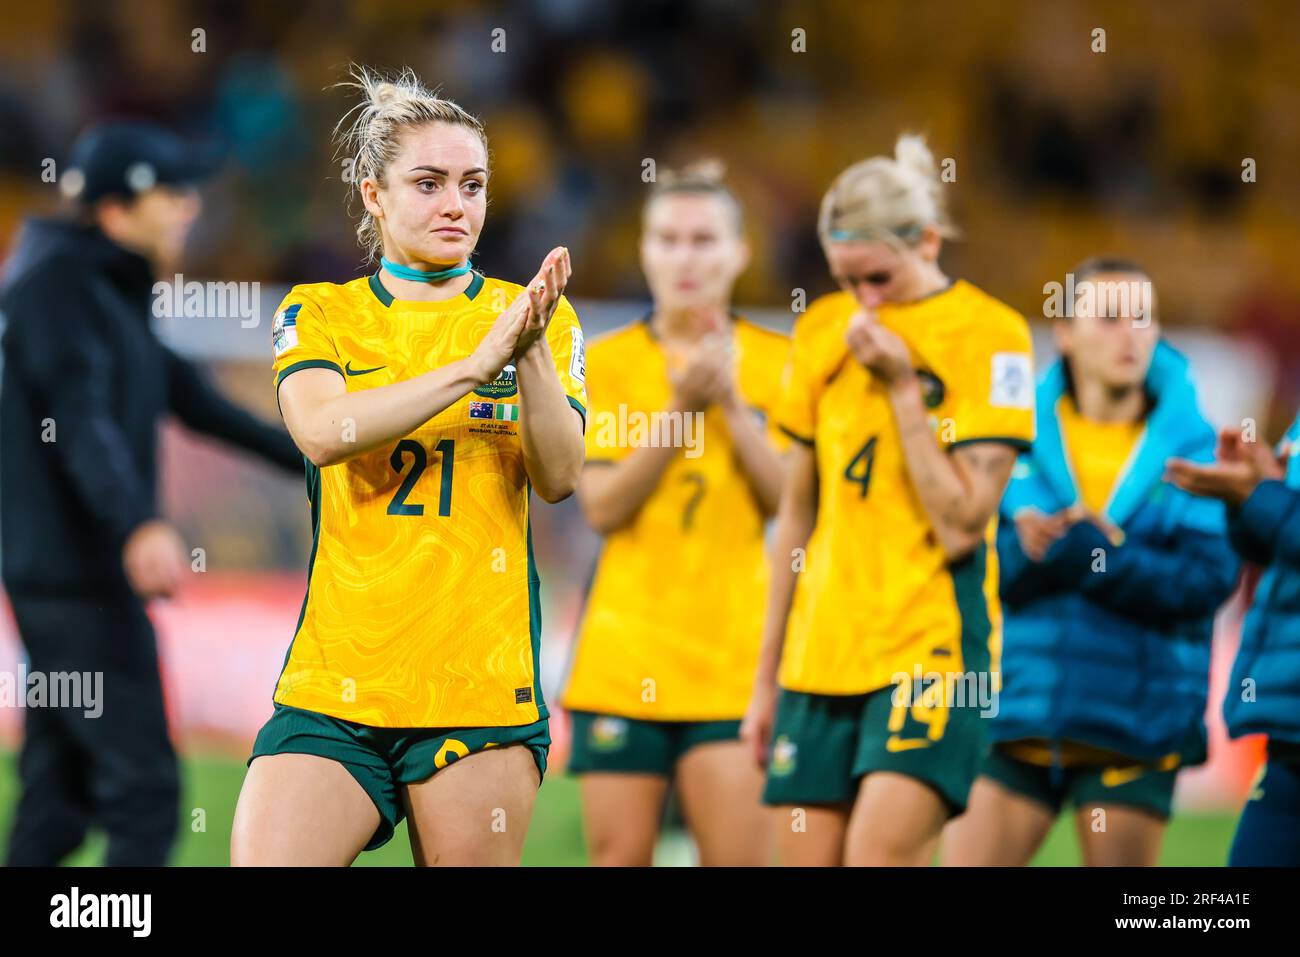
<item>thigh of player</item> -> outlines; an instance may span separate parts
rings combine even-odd
[[[612,715],[572,711],[572,745],[568,770],[580,779],[584,829],[590,862],[597,866],[651,866],[682,728],[675,723],[641,720]]]
[[[585,772],[580,777],[584,831],[591,865],[603,867],[651,866],[670,780],[665,775],[633,772]]]
[[[1158,862],[1162,841],[1170,814],[1177,771],[1135,764],[1126,766],[1079,770],[1071,789],[1071,799],[1077,808],[1076,824],[1085,865],[1090,866],[1155,866]]]
[[[944,827],[940,860],[944,866],[1023,866],[1029,863],[1045,839],[1058,815],[1063,797],[1063,788],[1052,785],[1051,770],[1019,760],[995,746],[987,756],[973,786],[967,810]]]
[[[537,763],[529,748],[520,742],[474,752],[460,758],[420,782],[405,784],[403,797],[409,824],[412,852],[417,866],[518,866],[541,778]]]
[[[933,858],[944,823],[965,809],[984,749],[983,729],[978,711],[964,707],[932,707],[895,701],[894,688],[883,688],[868,695],[862,713],[853,772],[860,779],[846,843],[845,861],[852,865],[928,865]]]
[[[700,863],[705,866],[763,866],[770,863],[772,811],[762,805],[763,775],[748,747],[738,739],[738,722],[710,722],[693,725],[695,736],[676,763],[676,780],[686,819],[700,852]]]
[[[319,755],[300,753],[261,754],[252,761],[239,796],[232,830],[231,866],[349,866],[370,841],[382,821],[373,800],[342,763]]]
[[[782,690],[778,700],[762,802],[772,808],[779,862],[787,866],[837,866],[843,863],[845,838],[856,788],[853,765],[866,695],[833,696]]]

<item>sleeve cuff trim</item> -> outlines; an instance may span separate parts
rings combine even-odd
[[[286,367],[277,374],[276,381],[277,390],[284,379],[293,373],[308,368],[318,368],[331,369],[341,376],[345,376],[343,370],[336,362],[318,359],[311,359],[296,362]]]
[[[795,432],[783,425],[778,425],[780,432],[792,439],[806,446],[811,447],[815,446],[815,442],[813,438],[806,437]]]
[[[1020,452],[1029,452],[1032,447],[1032,442],[1021,437],[1009,436],[984,436],[964,439],[952,443],[947,447],[949,451],[962,447],[976,444],[989,443],[1008,445]]]
[[[565,395],[571,407],[578,411],[583,421],[583,432],[585,433],[587,418],[587,413],[585,407],[577,399],[570,395]]]

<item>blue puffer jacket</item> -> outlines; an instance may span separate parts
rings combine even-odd
[[[1229,511],[1229,528],[1232,544],[1244,559],[1267,566],[1257,588],[1254,602],[1244,621],[1241,642],[1224,703],[1224,714],[1231,737],[1260,733],[1268,734],[1270,738],[1300,745],[1300,453],[1300,419],[1295,421],[1284,440],[1289,457],[1285,480],[1262,482],[1239,510]]]
[[[1234,587],[1240,565],[1227,541],[1225,508],[1216,501],[1192,497],[1162,480],[1166,461],[1172,457],[1212,461],[1216,435],[1199,410],[1186,359],[1163,342],[1154,354],[1146,385],[1154,403],[1137,446],[1105,507],[1105,515],[1124,532],[1124,543],[1113,547],[1093,523],[1081,521],[1051,547],[1040,564],[1030,561],[1021,548],[1012,517],[1025,506],[1053,514],[1079,500],[1056,416],[1057,404],[1067,390],[1063,363],[1049,367],[1036,392],[1037,435],[1032,452],[1021,457],[1001,506],[998,541],[1004,614],[1003,681],[998,714],[989,728],[994,742],[1033,738],[1084,743],[1146,760],[1179,751],[1187,762],[1203,761],[1209,656],[1213,616]]]

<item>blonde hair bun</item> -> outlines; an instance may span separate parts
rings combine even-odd
[[[707,157],[691,161],[677,168],[666,168],[658,171],[653,189],[644,207],[643,214],[648,214],[651,205],[661,197],[677,194],[690,194],[717,196],[727,208],[733,226],[738,233],[743,232],[743,211],[739,200],[726,183],[724,162],[719,158]]]
[[[726,166],[724,162],[717,158],[710,157],[695,160],[675,169],[666,169],[659,172],[658,181],[661,188],[668,190],[685,188],[695,186],[701,189],[725,187]]]
[[[932,228],[945,237],[955,236],[958,232],[947,212],[944,192],[934,157],[923,136],[905,132],[897,138],[893,156],[875,156],[852,165],[838,176],[823,198],[819,217],[818,232],[823,243],[854,240],[885,241],[894,244],[910,245],[918,240],[923,229]]]
[[[396,101],[400,95],[398,86],[390,82],[381,82],[374,85],[370,92],[371,102],[377,107],[382,108]]]

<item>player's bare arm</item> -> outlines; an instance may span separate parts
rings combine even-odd
[[[488,334],[470,356],[408,380],[368,390],[348,392],[343,376],[329,369],[305,369],[285,378],[279,388],[279,401],[284,421],[296,444],[317,467],[340,463],[405,435],[461,398],[474,388],[492,380],[510,360],[530,315],[530,300],[522,295],[499,317]]]
[[[989,521],[995,513],[1012,471],[1018,452],[1010,446],[991,442],[965,446],[948,453],[941,448],[928,423],[918,381],[913,374],[909,380],[891,387],[891,399],[910,478],[948,559],[954,561],[966,556],[983,540]]]
[[[718,404],[724,415],[742,471],[765,517],[776,515],[780,500],[781,478],[781,463],[778,454],[769,441],[760,422],[744,402],[737,388],[734,373],[725,380],[726,386],[719,398]]]
[[[764,764],[774,718],[777,693],[777,678],[787,621],[795,590],[796,576],[794,557],[796,550],[805,548],[814,526],[817,512],[817,473],[815,453],[812,447],[796,442],[783,458],[784,477],[771,547],[771,575],[761,648],[752,697],[741,728],[742,739],[748,742],[759,765]]]
[[[584,469],[578,487],[580,504],[589,524],[600,534],[609,534],[630,524],[658,486],[664,472],[682,450],[668,445],[640,447],[618,461],[591,463]],[[674,388],[666,413],[680,415],[702,412],[725,387],[727,372],[724,354],[705,340],[696,347],[681,371],[669,374]]]
[[[571,495],[576,488],[584,457],[582,414],[570,405],[557,373],[552,353],[545,333],[569,279],[571,268],[568,250],[558,246],[546,258],[527,290],[528,318],[520,338],[515,360],[521,407],[520,435],[526,471],[533,488],[544,501],[555,503]]]
[[[845,336],[853,355],[887,386],[909,476],[948,559],[952,562],[968,554],[980,543],[1009,480],[1017,453],[1012,447],[995,443],[983,443],[960,448],[949,454],[937,443],[927,415],[921,390],[906,344],[894,333],[880,324],[872,313],[861,311],[852,318]]]
[[[582,415],[570,405],[557,374],[549,345],[544,337],[539,339],[517,359],[516,366],[521,408],[520,435],[526,471],[533,488],[544,501],[554,503],[566,498],[576,489],[584,458]]]
[[[665,445],[640,447],[618,462],[589,462],[584,468],[578,484],[579,501],[586,519],[596,532],[607,535],[631,523],[656,487],[664,471],[679,451]]]
[[[765,518],[775,516],[779,504],[781,469],[779,456],[768,440],[759,421],[745,402],[740,390],[737,375],[736,352],[734,338],[726,333],[725,325],[728,321],[719,314],[715,319],[714,333],[701,341],[700,349],[710,352],[720,366],[714,380],[714,389],[710,398],[723,414],[743,474]]]

